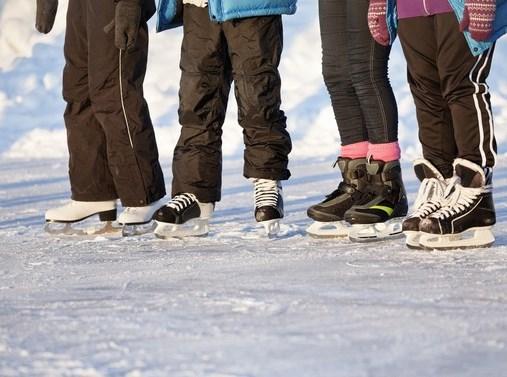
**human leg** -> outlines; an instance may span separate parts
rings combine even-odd
[[[207,9],[186,5],[184,15],[184,36],[182,48],[181,63],[182,76],[180,86],[180,101],[179,118],[182,126],[179,140],[175,149],[173,161],[173,196],[182,193],[193,193],[200,202],[218,202],[221,198],[222,148],[222,126],[224,122],[232,77],[227,54],[227,48],[220,24],[211,23]]]
[[[93,111],[103,130],[107,143],[107,156],[115,187],[124,206],[129,207],[146,207],[164,197],[165,187],[163,175],[158,159],[158,151],[154,132],[147,104],[145,100],[142,87],[146,70],[148,46],[148,31],[145,17],[141,21],[136,45],[126,51],[117,50],[114,45],[114,33],[105,33],[104,28],[114,19],[115,3],[98,0],[87,0],[87,26],[89,57],[89,88]]]

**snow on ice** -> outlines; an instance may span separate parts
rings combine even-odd
[[[0,367],[0,376],[215,376],[292,376],[352,377],[357,376],[502,376],[507,367],[507,161],[503,160],[496,176],[496,197],[499,222],[496,228],[497,245],[490,249],[446,252],[408,251],[402,239],[374,244],[354,244],[348,241],[310,239],[303,230],[311,223],[304,211],[336,185],[336,173],[327,162],[309,160],[293,162],[294,178],[284,187],[288,213],[279,239],[269,240],[259,234],[253,222],[251,184],[241,177],[242,163],[238,160],[225,161],[224,196],[216,211],[209,238],[163,241],[149,235],[127,240],[118,236],[88,238],[52,237],[42,232],[43,211],[69,197],[65,160],[1,160],[0,165]],[[418,186],[409,166],[405,165],[407,187],[412,201]],[[165,173],[169,172],[169,161],[164,160]]]
[[[172,377],[321,376],[503,376],[507,366],[507,157],[501,157],[495,177],[495,195],[498,219],[496,244],[492,249],[445,252],[408,251],[401,239],[374,244],[354,244],[347,241],[310,239],[303,232],[310,222],[304,211],[337,185],[337,171],[331,168],[339,141],[329,101],[321,80],[319,36],[315,1],[302,0],[298,17],[285,17],[287,41],[283,64],[284,105],[294,139],[293,178],[284,186],[288,213],[279,239],[269,241],[259,234],[253,222],[252,185],[241,177],[242,138],[232,100],[224,136],[224,198],[217,208],[209,238],[167,241],[156,240],[151,234],[127,240],[118,236],[87,238],[52,237],[42,232],[45,210],[69,198],[61,93],[62,47],[66,1],[61,1],[60,14],[52,34],[43,37],[33,31],[34,1],[0,0],[0,260],[0,376],[168,376]],[[179,128],[176,117],[180,31],[153,34],[146,92],[155,121],[166,177],[170,181],[170,158]],[[403,57],[397,44],[391,60],[392,79],[400,109],[400,137],[405,158],[404,173],[411,201],[419,187],[408,162],[419,153],[412,99],[405,78]],[[507,153],[507,41],[498,43],[491,81],[500,153]]]

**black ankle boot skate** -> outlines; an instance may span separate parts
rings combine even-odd
[[[345,220],[353,226],[349,236],[352,241],[373,241],[402,235],[401,222],[408,211],[408,204],[404,186],[402,179],[401,168],[399,161],[386,162],[370,159],[366,165],[369,183],[369,188],[374,194],[372,199],[363,205],[355,205],[345,213]]]
[[[325,200],[308,208],[307,213],[308,217],[315,221],[307,230],[308,234],[315,237],[322,238],[347,237],[349,230],[349,226],[343,223],[345,212],[355,205],[360,205],[368,202],[374,197],[368,189],[369,185],[368,176],[366,170],[366,159],[352,159],[339,157],[336,163],[342,173],[342,180],[337,189],[327,196]]]

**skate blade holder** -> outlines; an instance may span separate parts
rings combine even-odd
[[[79,227],[86,224],[82,224],[66,222],[48,221],[44,226],[44,231],[51,235],[76,236],[95,236],[116,233],[121,229],[114,225],[112,221],[107,221],[102,223],[93,225],[89,224],[87,226]]]
[[[156,225],[154,221],[149,221],[151,222],[140,224],[124,224],[122,227],[122,235],[123,237],[127,237],[140,236],[154,231],[156,227]]]
[[[195,219],[186,224],[171,224],[156,222],[156,227],[154,231],[155,236],[160,239],[182,239],[188,237],[204,237],[208,235],[209,231],[209,219]]]
[[[411,249],[421,249],[423,248],[420,243],[421,232],[417,231],[405,231],[404,233],[406,237],[406,246]]]
[[[370,242],[379,241],[397,238],[401,238],[403,236],[402,227],[402,218],[397,219],[392,219],[386,222],[369,224],[353,224],[349,233],[349,240],[356,242]]]
[[[307,228],[306,231],[311,237],[318,238],[343,238],[348,236],[350,227],[345,223],[340,221],[334,222],[318,222],[316,221]]]
[[[280,219],[274,219],[272,220],[264,221],[258,223],[263,227],[264,231],[268,238],[273,238],[277,237],[280,232]]]
[[[483,248],[492,246],[495,241],[495,237],[492,231],[492,227],[483,227],[479,228],[472,228],[461,233],[449,235],[442,235],[426,233],[422,233],[419,242],[422,248],[430,250],[445,250],[466,249]]]

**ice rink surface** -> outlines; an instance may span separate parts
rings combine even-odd
[[[62,48],[67,0],[60,0],[60,10],[53,33],[45,37],[36,33],[33,27],[35,1],[0,0],[0,377],[120,376],[133,377],[250,377],[505,376],[507,368],[507,64],[507,37],[498,43],[490,79],[500,160],[495,176],[495,196],[498,220],[496,245],[489,249],[445,252],[409,251],[401,239],[373,244],[355,244],[341,240],[314,240],[305,235],[307,207],[323,199],[338,183],[338,171],[331,168],[340,143],[328,95],[323,83],[316,0],[300,0],[298,15],[285,18],[285,49],[280,69],[283,81],[283,105],[294,144],[291,166],[293,177],[285,186],[287,214],[280,239],[269,240],[259,234],[253,221],[252,186],[241,175],[242,137],[232,96],[224,131],[224,191],[208,239],[161,241],[150,235],[128,239],[119,236],[87,238],[51,237],[42,231],[45,210],[68,200],[67,153],[61,94]],[[151,35],[149,66],[145,86],[168,185],[171,179],[169,161],[180,131],[177,116],[181,30]],[[398,100],[400,137],[408,196],[413,202],[418,186],[408,161],[420,155],[413,101],[406,80],[405,64],[398,41],[390,57],[390,77]]]
[[[292,163],[293,179],[284,187],[288,214],[279,239],[269,241],[259,234],[253,222],[251,185],[241,175],[241,161],[225,161],[223,201],[218,205],[209,238],[161,241],[150,235],[127,239],[119,237],[74,238],[49,236],[42,231],[44,209],[61,203],[69,196],[65,160],[22,161],[0,159],[0,376],[168,376],[172,377],[329,376],[504,376],[507,365],[507,163],[503,159],[496,172],[497,244],[490,249],[436,252],[407,250],[402,239],[372,244],[354,244],[347,241],[310,239],[303,232],[309,223],[304,210],[334,188],[338,171],[332,170],[330,161],[306,160]],[[405,178],[411,201],[418,187],[409,165],[405,164]],[[165,172],[170,179],[168,161],[164,161]]]

